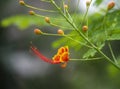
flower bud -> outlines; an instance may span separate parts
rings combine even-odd
[[[67,64],[66,62],[61,64],[61,68],[66,68]]]
[[[25,5],[25,2],[22,0],[20,0],[19,3],[21,5]]]
[[[50,23],[50,18],[49,17],[45,17],[45,21],[48,23]]]
[[[115,6],[115,2],[113,1],[111,1],[108,3],[107,10],[110,10]]]
[[[39,35],[43,33],[40,29],[34,29],[34,33],[37,35]]]
[[[68,5],[64,4],[64,8],[67,9],[68,9]]]
[[[64,31],[60,29],[56,32],[59,33],[57,34],[64,35]]]
[[[87,27],[86,25],[82,27],[82,29],[85,33],[88,29],[88,25]]]
[[[91,0],[86,0],[86,6],[90,6],[91,2]]]
[[[31,15],[35,15],[35,12],[33,11],[29,11],[30,16]]]

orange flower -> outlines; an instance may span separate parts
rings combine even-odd
[[[63,63],[61,65],[62,67],[66,67],[67,63],[69,60],[69,51],[68,46],[66,46],[59,48],[57,54],[51,59],[50,59],[46,57],[42,54],[41,53],[36,47],[32,46],[31,47],[32,51],[42,60],[49,63],[54,64],[58,64]],[[63,64],[64,64],[64,65],[63,66]]]
[[[52,57],[53,61],[58,61],[62,63],[70,61],[69,60],[69,51],[68,46],[64,46],[64,47],[59,48],[57,53],[53,58]]]

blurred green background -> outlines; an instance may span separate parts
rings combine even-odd
[[[47,26],[43,27],[41,27],[34,25],[22,30],[17,27],[13,25],[10,26],[6,27],[4,27],[0,26],[0,81],[1,81],[0,85],[0,89],[120,89],[120,72],[112,66],[103,60],[93,61],[83,62],[85,61],[70,62],[67,67],[67,68],[63,69],[58,65],[51,65],[43,62],[36,57],[30,50],[30,42],[32,41],[41,51],[44,54],[48,57],[52,57],[56,51],[56,49],[53,49],[51,45],[53,41],[60,37],[56,37],[36,36],[33,32],[34,28],[38,27],[43,29],[48,32],[52,32],[54,29]],[[1,13],[0,17],[0,21],[8,17],[18,15],[26,15],[29,9],[25,7],[20,6],[18,2],[18,0],[1,0],[0,3]],[[114,46],[114,50],[115,54],[120,55],[120,42],[118,41],[114,41],[112,46]],[[38,1],[26,0],[26,1],[39,6]],[[103,1],[101,0],[96,0],[96,3],[99,4]],[[104,51],[108,52],[108,48],[105,48]],[[75,56],[80,56],[73,53],[71,54]],[[119,0],[118,1],[116,0],[119,4]]]

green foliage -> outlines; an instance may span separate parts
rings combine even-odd
[[[105,15],[96,14],[96,13],[90,16],[89,27],[88,36],[91,41],[92,42],[100,49],[102,49],[104,47],[106,39],[107,40],[120,40],[120,22],[120,12],[116,10],[116,11],[111,12],[106,15],[106,17],[103,16]],[[68,28],[71,28],[71,26],[64,20],[60,17],[59,16],[54,19],[55,18],[51,18],[51,21],[54,23],[64,27],[65,26],[66,28],[62,28],[65,30],[67,28],[68,32],[68,35],[72,37],[75,41],[68,39],[70,38],[63,37],[54,42],[53,43],[53,47],[57,47],[63,45],[68,45],[73,48],[77,51],[78,51],[85,46],[79,43],[80,42],[87,44],[77,32]],[[32,25],[48,26],[49,25],[45,22],[43,17],[30,16],[24,15],[17,15],[19,16],[15,16],[7,18],[2,21],[2,26],[6,27],[13,24],[17,26],[21,29],[25,29]],[[88,48],[83,56],[84,58],[93,57],[96,53],[98,51],[93,50],[95,49],[90,49]],[[73,18],[78,25],[79,27],[79,23],[82,19],[81,16],[77,15],[72,15]],[[78,29],[82,32],[81,28]],[[80,18],[77,18],[78,17]]]
[[[119,26],[120,22],[120,11],[118,10],[115,11],[111,13],[109,13],[107,17],[108,17],[107,20],[106,25],[110,27],[108,29],[107,27],[108,33],[108,40],[120,40],[120,24]]]
[[[100,5],[101,4],[103,0],[96,0],[95,3],[96,5]]]
[[[69,31],[68,37],[64,37],[60,38],[53,42],[52,46],[55,48],[60,47],[62,45],[67,45],[72,48],[76,50],[76,51],[80,51],[78,50],[83,46],[79,44],[79,40],[80,42],[84,42],[84,40],[80,37],[79,36],[77,33],[78,32],[72,31],[70,33]],[[73,39],[75,40],[70,40],[69,37],[75,38]],[[76,41],[76,39],[77,39],[77,40]]]
[[[3,20],[2,21],[1,23],[3,27],[7,27],[11,25],[15,25],[16,26],[20,29],[23,30],[29,27],[29,26],[36,25],[41,25],[41,26],[45,24],[43,21],[43,19],[35,16],[25,15],[18,15],[10,17],[9,17]]]
[[[95,49],[88,49],[87,52],[83,55],[83,59],[84,58],[94,57],[97,52]],[[97,47],[101,50],[104,46],[105,44],[105,43],[102,44]]]
[[[34,25],[39,26],[48,26],[48,24],[44,21],[44,17],[40,17],[39,15],[39,17],[37,16],[23,15],[15,15],[17,16],[12,16],[4,19],[1,21],[1,25],[4,27],[9,27],[7,26],[13,25],[17,26],[19,29],[24,30],[27,28],[29,28],[29,27]],[[63,20],[61,16],[54,17],[53,15],[53,18],[50,18],[50,21],[56,24],[58,24],[58,25],[54,27],[61,26],[65,26],[65,28],[70,28],[70,24],[69,26],[64,19]]]
[[[107,67],[108,73],[111,78],[114,78],[117,77],[115,78],[119,77],[120,74],[119,70],[118,70],[112,65],[108,65]],[[118,57],[117,60],[118,60],[118,64],[120,64],[120,57]]]
[[[120,40],[120,19],[119,15],[120,17],[120,12],[118,11],[112,11],[114,12],[110,12],[106,17],[106,18],[102,15],[98,14],[94,14],[88,18],[91,18],[89,22],[89,32],[88,30],[89,35],[88,36],[91,41],[92,42],[100,49],[102,49],[104,47],[105,43],[105,41],[110,40],[108,41],[113,40]],[[69,46],[74,48],[75,49],[80,50],[82,46],[83,48],[84,46],[79,44],[79,43],[71,41],[70,43],[69,39],[65,38],[61,38],[61,39],[54,42],[53,45],[54,47],[59,46],[64,43],[67,44],[69,44]],[[97,52],[95,49],[88,49],[84,55],[83,54],[83,58],[93,57]],[[73,37],[75,40],[82,41],[79,39],[83,39],[78,36],[80,35],[76,35],[75,34],[77,34],[78,33],[73,34],[75,35]],[[105,18],[105,22],[103,22],[104,20]],[[76,18],[75,21],[77,20]],[[84,42],[83,40],[82,42]],[[81,28],[80,29],[81,31]]]

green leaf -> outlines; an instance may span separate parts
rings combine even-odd
[[[84,54],[83,58],[87,58],[92,57],[95,55],[96,51],[97,50],[91,49],[90,49]]]
[[[3,27],[7,27],[11,25],[15,25],[16,26],[20,29],[23,30],[29,27],[29,26],[36,25],[41,25],[41,26],[45,24],[45,21],[44,23],[43,18],[35,17],[37,16],[23,15],[19,15],[10,17],[7,18],[2,20],[1,24]]]
[[[120,40],[120,27],[116,28],[115,28],[109,32],[109,36],[108,36],[107,40]]]
[[[120,74],[119,70],[114,67],[113,65],[109,64],[107,67],[108,73],[110,77],[114,78],[120,75]],[[120,57],[117,58],[118,64],[119,66],[120,64]]]
[[[100,5],[101,4],[103,0],[96,0],[95,3],[96,5]]]
[[[31,26],[35,25],[36,26],[51,26],[49,24],[44,21],[44,17],[40,17],[27,15],[18,15],[10,17],[4,19],[1,21],[1,25],[4,27],[9,27],[7,26],[14,25],[18,27],[18,28],[22,30],[26,29]],[[61,18],[62,17],[57,16],[53,18],[50,18],[50,21],[54,24],[58,25],[59,28],[63,27],[61,26],[68,28],[72,27],[66,23],[66,21]]]
[[[83,56],[83,58],[87,58],[95,56],[95,54],[98,52],[94,49],[88,49],[87,51]],[[100,50],[104,47],[105,43],[101,44],[100,43],[98,47]]]
[[[53,42],[52,46],[55,48],[60,47],[62,45],[67,45],[72,48],[73,48],[77,51],[81,50],[79,49],[84,45],[80,45],[78,42],[79,41],[84,43],[84,40],[78,35],[79,34],[75,32],[77,31],[71,31],[68,35],[68,37],[64,37],[60,38]],[[70,37],[73,39],[69,39],[69,35]],[[76,39],[77,41],[77,42],[75,41]]]

